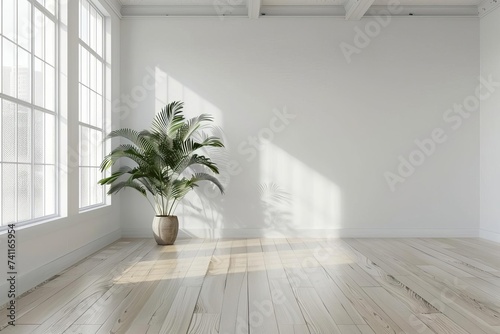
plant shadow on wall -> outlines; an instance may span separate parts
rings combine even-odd
[[[110,175],[99,181],[100,185],[110,185],[108,194],[114,194],[125,188],[130,188],[136,190],[144,196],[156,213],[153,223],[153,232],[158,245],[170,245],[174,243],[178,232],[178,220],[174,213],[177,206],[191,190],[199,186],[200,181],[208,181],[213,184],[223,193],[223,186],[213,174],[219,174],[218,166],[204,155],[199,154],[204,147],[219,148],[224,146],[218,137],[208,135],[201,130],[205,124],[212,121],[212,117],[206,113],[186,120],[183,114],[183,102],[171,102],[154,117],[150,130],[137,131],[129,128],[125,128],[112,131],[106,138],[110,139],[118,137],[127,141],[115,148],[105,157],[101,164],[101,172],[109,170],[119,161],[126,159],[133,161],[132,165],[123,165]]]

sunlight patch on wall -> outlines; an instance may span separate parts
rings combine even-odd
[[[184,108],[186,117],[193,117],[203,113],[209,114],[213,116],[217,125],[222,127],[223,123],[223,119],[221,110],[188,87],[159,68],[155,67],[156,80],[155,105],[155,109],[157,112],[163,108],[167,104],[176,101],[180,101],[184,102]]]
[[[263,145],[260,156],[260,169],[262,185],[272,189],[266,193],[261,194],[263,200],[266,204],[264,208],[264,216],[267,220],[266,224],[271,228],[280,229],[336,229],[340,227],[341,215],[341,192],[339,187],[330,180],[274,144],[268,142]]]

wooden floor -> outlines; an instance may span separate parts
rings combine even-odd
[[[18,300],[17,327],[6,327],[6,309],[0,310],[0,326],[2,333],[129,333],[133,334],[152,333],[219,333],[223,334],[258,333],[268,334],[319,333],[363,334],[382,333],[430,333],[471,334],[500,333],[500,245],[479,239],[301,239],[178,240],[175,246],[160,247],[150,239],[133,239],[119,241],[94,254]]]

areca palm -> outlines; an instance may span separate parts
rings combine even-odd
[[[187,120],[182,114],[183,108],[183,102],[171,102],[154,117],[150,130],[138,131],[127,128],[112,131],[105,139],[109,139],[117,137],[127,140],[104,157],[100,167],[102,172],[108,170],[118,161],[127,158],[133,162],[132,166],[124,165],[109,176],[99,181],[100,185],[111,185],[107,194],[114,194],[125,188],[132,188],[144,195],[159,216],[168,216],[172,215],[178,203],[201,181],[208,181],[214,184],[223,194],[223,187],[214,175],[220,173],[215,163],[203,155],[199,154],[201,149],[205,147],[223,147],[223,143],[219,138],[205,134],[201,130],[204,125],[213,121],[210,115],[204,114]],[[195,171],[201,166],[202,170]]]

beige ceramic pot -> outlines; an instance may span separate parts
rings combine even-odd
[[[177,216],[155,216],[154,221],[153,219],[152,227],[155,239],[158,245],[173,245],[176,239],[178,233],[179,225]]]

